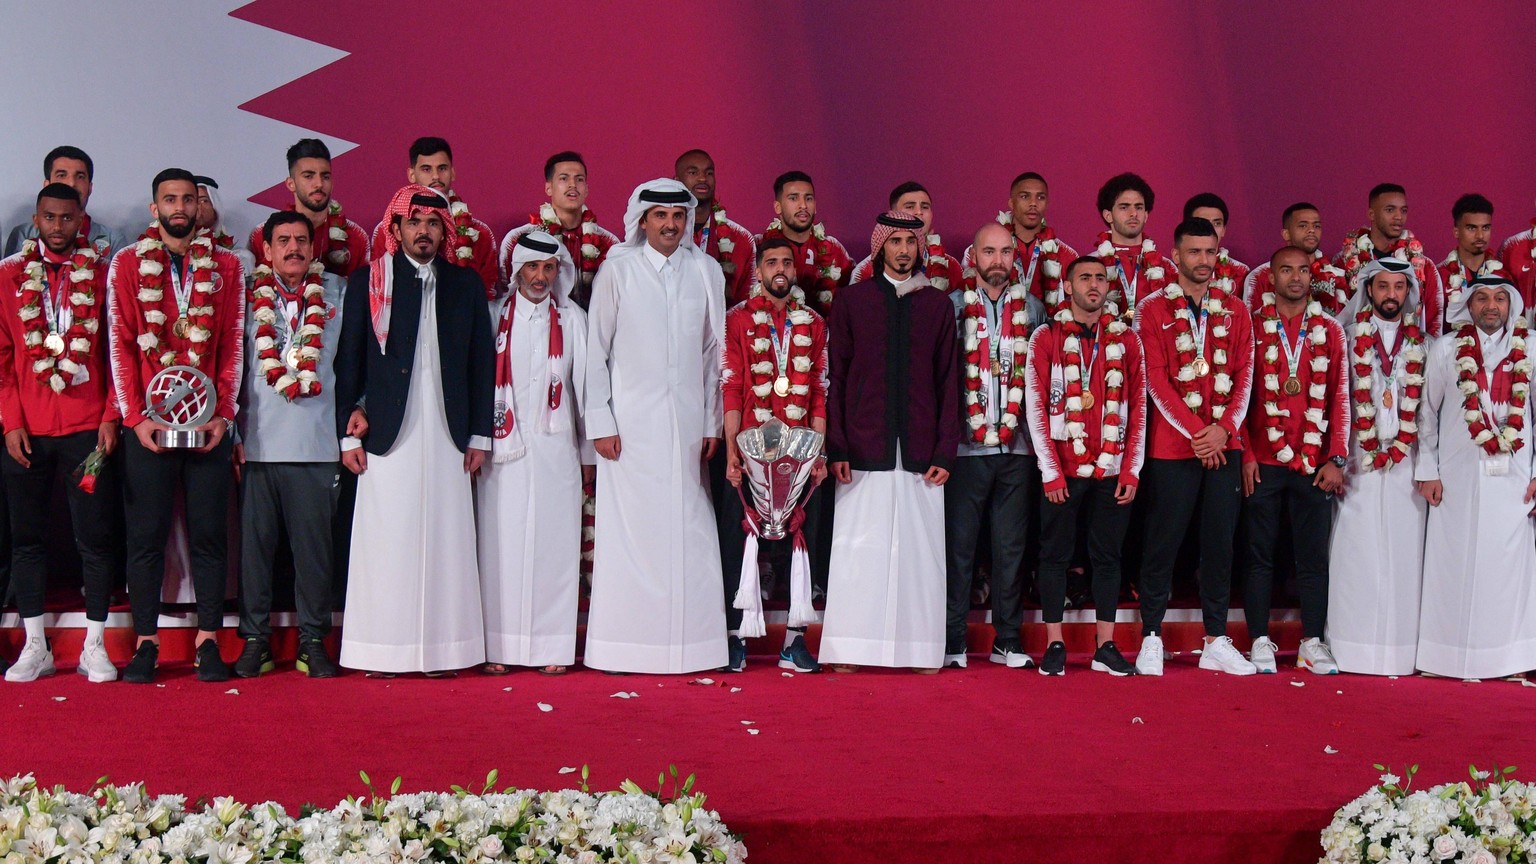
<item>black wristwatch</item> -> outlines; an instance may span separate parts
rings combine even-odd
[[[1332,463],[1336,467],[1342,470],[1347,466],[1347,460],[1342,456],[1337,455],[1330,457],[1328,461]]]

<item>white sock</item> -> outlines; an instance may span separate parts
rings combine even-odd
[[[34,639],[41,639],[45,637],[44,624],[42,616],[36,616],[23,619],[26,635],[29,640]]]
[[[104,634],[105,622],[101,621],[87,620],[87,626],[86,643],[102,643],[104,640]]]
[[[740,629],[734,630],[728,630],[728,636],[734,638],[740,638]]]
[[[790,628],[786,627],[784,643],[783,647],[787,649],[797,637],[805,635],[805,629],[795,628]]]

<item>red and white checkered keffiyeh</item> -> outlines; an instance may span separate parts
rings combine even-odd
[[[449,202],[440,192],[419,184],[408,184],[395,193],[383,216],[386,229],[383,247],[370,263],[369,286],[370,311],[373,330],[381,350],[385,350],[389,328],[393,288],[393,255],[399,251],[399,242],[390,226],[398,214],[403,222],[420,213],[436,214],[441,220],[445,230],[443,243],[437,254],[452,260],[458,238],[452,229],[453,221]],[[441,200],[441,206],[427,206],[419,201],[412,201],[417,196]]]

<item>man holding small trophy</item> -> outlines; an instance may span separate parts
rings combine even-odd
[[[234,254],[216,247],[212,234],[195,228],[198,199],[194,174],[173,167],[158,173],[152,182],[151,223],[138,242],[115,254],[109,272],[109,343],[114,384],[125,427],[133,434],[124,435],[127,578],[138,647],[123,676],[128,683],[153,683],[158,665],[158,626],[166,544],[177,489],[184,492],[198,620],[196,667],[200,681],[225,681],[230,676],[215,639],[222,620],[227,560],[227,508],[232,480],[230,426],[234,421],[242,371],[245,273]]]

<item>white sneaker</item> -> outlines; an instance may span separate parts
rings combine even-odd
[[[16,661],[5,673],[5,680],[12,682],[31,682],[42,676],[54,675],[56,671],[52,654],[44,637],[34,637],[27,640],[20,655]]]
[[[1314,637],[1305,640],[1301,643],[1297,660],[1297,668],[1309,670],[1315,674],[1324,675],[1338,674],[1339,669],[1328,645],[1318,638]]]
[[[87,640],[82,649],[76,670],[78,674],[86,676],[91,683],[105,683],[115,681],[118,677],[118,670],[111,661],[102,642]]]
[[[1144,636],[1136,658],[1136,668],[1138,675],[1162,676],[1163,672],[1163,642],[1157,634]]]
[[[1261,637],[1253,642],[1249,657],[1251,662],[1260,674],[1275,674],[1277,670],[1276,657],[1277,645],[1267,637]]]
[[[1258,670],[1255,665],[1243,657],[1228,636],[1223,636],[1204,645],[1199,664],[1199,668],[1207,670],[1224,672],[1230,674],[1244,676],[1256,674]]]
[[[967,668],[967,654],[963,653],[944,655],[943,667],[948,668],[958,668],[962,669]]]

